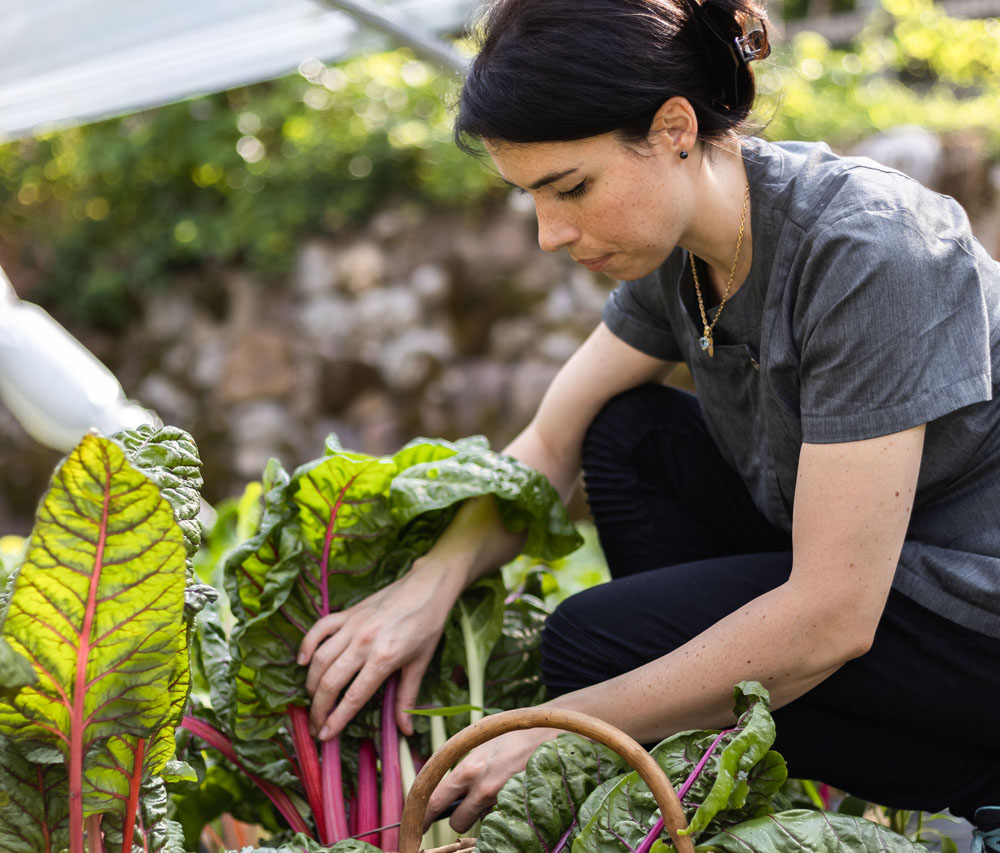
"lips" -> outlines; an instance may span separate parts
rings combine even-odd
[[[612,254],[605,255],[592,258],[582,258],[574,259],[576,262],[586,267],[592,271],[597,272],[603,269],[609,262],[612,257]]]

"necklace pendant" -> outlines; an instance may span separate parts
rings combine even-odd
[[[702,350],[707,352],[710,357],[714,357],[714,343],[710,334],[706,333],[699,340],[699,344]]]

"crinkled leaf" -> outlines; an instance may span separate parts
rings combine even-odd
[[[781,812],[739,824],[706,839],[695,847],[699,853],[826,853],[857,853],[861,851],[878,851],[882,853],[926,853],[925,848],[879,824],[861,818],[812,810],[794,810]],[[658,843],[651,850],[666,853],[673,847]]]
[[[68,792],[65,767],[61,764],[39,764],[20,754],[12,740],[0,736],[0,754],[4,758],[0,763],[0,849],[6,853],[44,853],[61,850],[68,846]]]
[[[185,853],[184,833],[180,824],[167,818],[169,801],[162,779],[153,778],[146,781],[142,787],[133,832],[132,853]],[[112,813],[104,816],[101,827],[105,835],[105,846],[109,851],[121,849],[123,838],[122,814]]]
[[[191,669],[195,695],[206,699],[215,713],[214,724],[226,731],[231,731],[233,710],[235,701],[233,684],[229,677],[231,662],[229,644],[222,622],[222,616],[219,602],[212,602],[198,614],[195,621],[195,629],[192,633],[191,658]]]
[[[157,738],[163,729],[171,729],[187,691],[187,652],[182,624],[185,578],[184,539],[170,508],[153,482],[129,465],[117,443],[89,434],[57,470],[39,511],[3,628],[5,638],[17,652],[31,661],[39,676],[38,683],[22,689],[11,703],[0,701],[0,731],[40,745],[55,745],[70,765],[84,766],[83,796],[102,799],[104,769],[113,751],[106,748],[111,737]]]
[[[27,541],[21,537],[11,536],[0,536],[0,626],[2,624],[9,602],[17,572],[25,555]]]
[[[203,482],[200,471],[202,463],[194,439],[184,430],[171,426],[156,428],[145,424],[136,428],[119,432],[114,437],[124,447],[126,456],[131,465],[153,480],[159,487],[162,495],[171,505],[184,536],[189,568],[193,566],[193,560],[201,541],[201,528],[198,518],[200,507],[200,492]]]
[[[589,803],[585,813],[589,816],[587,824],[583,826],[573,845],[575,851],[635,851],[645,839],[658,815],[658,807],[650,790],[635,772],[623,776],[610,786],[595,795],[600,801],[596,808]]]
[[[565,850],[579,829],[578,818],[584,803],[594,790],[607,780],[619,777],[628,767],[624,759],[608,748],[576,735],[568,734],[542,744],[530,757],[524,771],[513,776],[500,790],[496,808],[484,819],[477,846],[480,853],[548,853],[557,849]]]
[[[391,503],[394,516],[403,524],[429,510],[449,507],[468,498],[491,494],[498,498],[500,514],[508,531],[527,531],[525,552],[544,559],[556,558],[574,550],[583,541],[566,515],[565,509],[556,491],[544,476],[511,457],[491,451],[485,439],[474,437],[454,444],[455,452],[449,456],[437,455],[442,442],[434,444],[436,458],[410,465],[392,481]],[[410,458],[417,458],[416,449],[410,449]]]
[[[531,707],[545,700],[545,687],[541,680],[541,632],[549,612],[540,599],[523,593],[512,601],[508,600],[504,613],[501,635],[494,647],[486,666],[485,701],[488,706],[505,710],[521,707]]]
[[[686,788],[683,803],[687,820],[691,821],[696,810],[706,798],[716,782],[719,761],[724,749],[738,734],[738,730],[721,734],[716,731],[695,731],[680,733],[660,743],[651,752],[677,789]],[[772,800],[787,779],[787,768],[782,755],[770,750],[745,775],[745,786],[740,786],[739,795],[714,814],[704,831],[713,832],[723,827],[774,811]],[[705,758],[703,770],[694,775],[694,770]]]
[[[269,738],[283,723],[283,705],[301,693],[301,670],[295,661],[298,640],[311,624],[285,606],[292,588],[299,576],[299,562],[306,558],[302,544],[283,526],[297,514],[286,498],[290,477],[275,460],[270,460],[264,476],[264,506],[257,535],[232,551],[225,568],[226,589],[235,623],[230,640],[230,663],[225,694],[212,697],[217,714],[238,737],[254,740]],[[215,701],[230,702],[227,710],[215,706]],[[257,678],[264,678],[264,686],[258,690]]]
[[[768,749],[774,738],[774,727],[767,705],[767,692],[760,684],[743,682],[735,688],[738,724],[730,730],[682,732],[663,741],[652,750],[652,754],[678,791],[682,792],[689,832],[697,838],[706,828],[733,824],[772,810],[770,804],[771,797],[779,790],[787,774],[783,758]],[[588,801],[585,809],[589,820],[581,831],[579,842],[580,850],[599,850],[632,851],[638,849],[658,821],[659,809],[652,794],[636,772],[631,772],[610,789],[600,792],[600,802]]]
[[[191,435],[178,427],[168,426],[157,428],[145,424],[133,429],[120,431],[113,437],[123,446],[128,461],[157,484],[163,496],[173,508],[175,517],[184,535],[188,583],[185,592],[185,613],[189,620],[209,603],[217,599],[219,593],[212,586],[198,582],[194,570],[194,562],[202,539],[202,529],[199,517],[201,502],[200,492],[203,482],[200,470],[202,464],[196,444]]]
[[[738,718],[733,737],[724,743],[715,768],[715,781],[690,821],[687,832],[697,837],[706,828],[718,812],[725,808],[742,809],[750,790],[747,779],[753,767],[767,754],[775,737],[775,726],[769,710],[769,694],[759,682],[743,681],[734,687],[736,713]]]
[[[20,689],[37,681],[37,676],[29,660],[14,650],[0,633],[0,699],[10,702]],[[2,630],[20,565],[23,559],[26,543],[18,538],[19,545],[0,548],[3,558],[0,562],[0,632]],[[1,537],[0,542],[5,542],[16,537]]]

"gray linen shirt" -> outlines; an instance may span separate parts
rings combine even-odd
[[[893,587],[934,612],[974,630],[1000,638],[1000,402],[993,399],[1000,372],[1000,266],[973,237],[965,213],[953,199],[933,193],[904,175],[865,159],[837,157],[823,144],[765,142],[751,137],[741,140],[751,191],[753,258],[749,277],[729,301],[714,331],[715,355],[711,359],[698,345],[701,329],[687,253],[677,248],[659,269],[637,281],[620,283],[605,305],[604,320],[612,332],[643,353],[690,366],[711,436],[745,481],[758,508],[773,524],[790,531],[800,444],[863,440],[927,423],[925,443],[912,515]]]

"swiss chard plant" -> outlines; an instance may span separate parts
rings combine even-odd
[[[454,711],[454,716],[421,718],[420,734],[411,744],[398,733],[394,718],[395,678],[355,719],[341,737],[318,743],[309,732],[305,668],[297,664],[298,649],[305,632],[322,616],[351,605],[400,577],[435,541],[465,498],[493,495],[507,529],[526,532],[526,551],[550,560],[570,551],[580,542],[553,488],[542,476],[514,460],[491,451],[483,438],[455,441],[415,440],[390,457],[373,457],[346,451],[331,437],[324,456],[288,473],[272,459],[262,480],[263,508],[254,534],[230,551],[223,574],[233,624],[227,638],[211,608],[203,613],[195,658],[196,678],[206,685],[182,723],[192,735],[190,761],[198,764],[197,746],[207,744],[255,785],[290,831],[328,845],[357,834],[387,850],[397,847],[397,830],[368,835],[375,827],[399,821],[412,754],[425,755],[486,707],[515,707],[539,701],[536,661],[538,633],[546,609],[530,592],[508,597],[500,577],[481,581],[466,592],[455,607],[423,688],[421,705]]]
[[[10,576],[0,604],[0,659],[0,753],[0,849],[14,853],[183,852],[179,827],[167,820],[166,783],[192,777],[191,769],[175,759],[174,730],[183,713],[189,693],[188,620],[212,595],[188,580],[191,556],[198,547],[198,527],[189,523],[197,512],[198,456],[190,437],[180,431],[143,429],[112,440],[89,434],[57,469],[39,509],[23,558]]]
[[[863,851],[913,853],[924,849],[880,825],[857,817],[809,809],[784,809],[783,790],[787,775],[784,759],[770,748],[776,734],[765,689],[757,682],[744,682],[736,686],[736,725],[721,731],[685,731],[663,741],[650,751],[678,791],[696,851],[726,851],[730,853],[825,853]],[[665,853],[674,849],[664,829],[655,800],[645,783],[616,754],[575,735],[563,735],[542,745],[530,758],[525,771],[514,776],[500,791],[497,806],[484,820],[476,849],[482,853]]]

